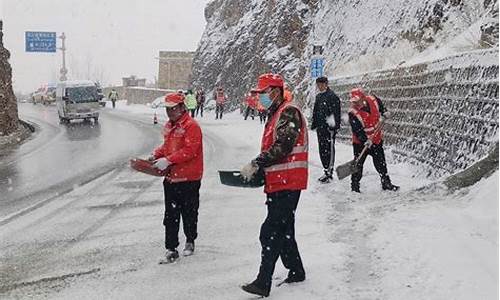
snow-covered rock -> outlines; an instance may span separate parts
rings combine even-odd
[[[498,1],[428,0],[414,2],[386,0],[347,0],[342,2],[322,0],[287,0],[275,1],[247,0],[213,0],[206,7],[205,14],[207,25],[194,58],[194,86],[201,86],[207,91],[211,91],[217,84],[223,84],[230,97],[231,107],[237,107],[243,96],[254,84],[259,74],[271,71],[283,74],[296,93],[295,98],[299,103],[305,103],[307,94],[312,92],[308,70],[313,44],[321,43],[325,46],[326,74],[334,77],[391,67],[410,61],[415,57],[422,59],[431,57],[437,50],[444,48],[443,55],[447,55],[480,47],[498,47]]]

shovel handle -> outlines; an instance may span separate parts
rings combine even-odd
[[[368,149],[368,145],[365,145],[362,151],[358,157],[357,157],[355,161],[356,161],[357,164],[361,158],[361,156],[362,158]]]

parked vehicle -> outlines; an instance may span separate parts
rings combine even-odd
[[[99,95],[98,88],[94,82],[86,80],[80,81],[67,81],[58,83],[56,90],[56,101],[60,123],[66,123],[76,119],[81,119],[86,120],[94,119],[95,122],[98,122],[101,96]]]
[[[32,103],[34,104],[41,103],[45,105],[47,105],[55,102],[55,97],[56,85],[54,84],[50,84],[41,87],[31,95]]]

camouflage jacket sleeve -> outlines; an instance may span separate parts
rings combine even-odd
[[[299,111],[294,107],[289,107],[283,111],[277,124],[276,133],[276,140],[269,150],[264,152],[260,153],[258,157],[251,162],[261,168],[270,166],[278,162],[292,152],[294,146],[299,136],[302,125],[302,119]]]

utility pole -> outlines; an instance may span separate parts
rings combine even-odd
[[[66,37],[64,33],[64,31],[59,37],[62,41],[62,47],[58,49],[62,51],[62,67],[60,70],[60,81],[66,81],[67,79],[66,74],[67,76],[67,72],[65,60],[65,50],[66,52],[65,41]]]

